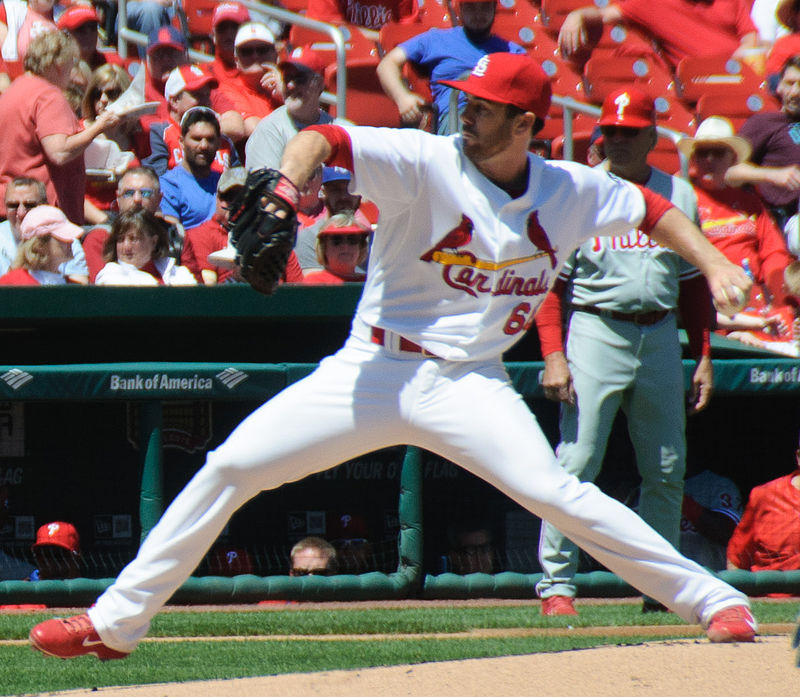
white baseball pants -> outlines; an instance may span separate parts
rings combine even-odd
[[[138,554],[88,612],[103,642],[118,651],[131,651],[148,630],[150,620],[192,572],[235,511],[258,492],[309,476],[365,453],[397,444],[412,444],[439,454],[492,484],[527,509],[554,524],[601,563],[646,594],[667,605],[687,621],[707,624],[714,613],[729,606],[747,604],[746,597],[680,554],[630,510],[589,483],[582,483],[561,468],[534,417],[511,384],[501,362],[473,363],[426,359],[417,354],[393,351],[352,335],[342,350],[323,360],[313,374],[285,389],[246,418],[217,450],[209,452],[206,463],[172,503],[141,547]]]

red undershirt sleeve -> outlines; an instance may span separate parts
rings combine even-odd
[[[649,235],[652,229],[666,212],[675,206],[663,197],[641,185],[635,184],[641,192],[645,200],[646,209],[644,218],[639,226],[644,233]]]
[[[566,287],[566,282],[558,278],[542,303],[535,317],[537,329],[539,336],[541,352],[543,357],[558,351],[564,351],[563,312],[563,298]]]
[[[302,130],[314,131],[325,137],[332,149],[331,155],[325,162],[330,166],[339,166],[354,172],[354,166],[352,150],[352,144],[349,135],[345,129],[337,125],[327,124],[325,125],[312,125]]]

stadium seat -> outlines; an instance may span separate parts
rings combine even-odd
[[[629,86],[635,86],[653,98],[672,93],[674,88],[673,76],[648,57],[593,55],[585,64],[583,72],[583,81],[586,95],[594,104],[601,104],[607,95],[615,90]]]
[[[680,173],[680,157],[678,153],[676,145],[667,137],[661,136],[658,140],[656,146],[649,154],[647,160],[648,164],[670,174]]]
[[[587,164],[587,153],[591,140],[592,130],[573,131],[573,155],[572,160],[583,164]],[[564,159],[564,135],[559,135],[552,140],[551,154],[552,159]]]
[[[671,95],[667,96],[659,95],[654,100],[654,104],[656,112],[658,125],[688,135],[693,135],[696,129],[697,123],[694,113],[690,111],[675,97]]]
[[[558,49],[557,43],[549,34],[544,26],[533,15],[523,16],[508,13],[496,15],[492,30],[495,35],[518,44],[527,50],[534,57],[541,55],[540,61],[547,57],[555,56]]]
[[[735,59],[723,57],[713,57],[709,58],[683,58],[676,67],[676,92],[685,104],[694,106],[702,95],[716,94],[720,95],[742,93],[758,93],[763,91],[763,80],[745,63]]]
[[[773,97],[762,92],[755,93],[738,93],[730,95],[704,94],[698,99],[695,111],[698,124],[710,116],[723,116],[729,119],[737,131],[746,120],[755,113],[774,111],[780,111],[780,103]]]
[[[402,123],[395,102],[385,94],[377,77],[376,68],[379,60],[375,57],[360,57],[347,59],[346,118],[359,125],[400,127]],[[332,63],[325,69],[325,85],[327,90],[333,93],[337,91],[338,72],[336,63]],[[331,116],[337,116],[336,106],[331,104],[330,111]]]
[[[447,0],[418,0],[418,20],[429,28],[434,27],[448,28],[454,26],[455,22],[450,13]]]
[[[553,36],[557,35],[567,15],[574,10],[593,4],[600,6],[603,0],[597,0],[593,3],[588,0],[541,0],[540,12],[541,22]]]
[[[388,22],[382,26],[379,32],[378,46],[380,55],[383,56],[398,45],[417,35],[430,29],[430,26],[417,22],[410,23]]]
[[[336,62],[336,47],[330,36],[326,33],[313,30],[296,25],[291,26],[288,42],[291,48],[310,45],[326,64],[330,64]],[[344,33],[346,54],[348,58],[376,58],[378,54],[378,48],[376,42],[363,33],[360,28],[354,25],[343,24],[337,26]]]

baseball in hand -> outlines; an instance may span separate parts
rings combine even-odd
[[[718,311],[728,316],[732,316],[744,309],[747,299],[745,292],[736,285],[731,288],[721,290],[725,298],[724,302],[718,302],[715,298],[714,305]]]

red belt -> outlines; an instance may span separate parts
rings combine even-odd
[[[611,319],[630,322],[639,325],[649,326],[658,323],[668,315],[671,310],[656,310],[647,312],[635,313],[627,313],[610,310],[602,309],[593,306],[571,305],[572,310],[577,311],[584,312],[606,318]]]
[[[419,345],[401,336],[400,335],[398,348],[402,351],[418,353],[426,357],[439,358]],[[376,327],[371,327],[371,342],[386,347],[386,330]]]

